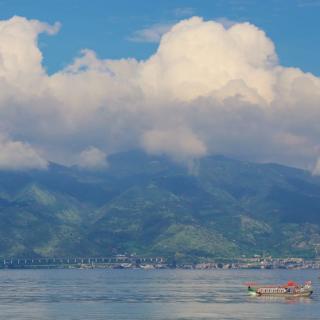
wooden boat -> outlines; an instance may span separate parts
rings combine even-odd
[[[312,284],[310,280],[301,285],[293,281],[289,281],[285,284],[281,285],[260,285],[253,283],[248,284],[248,291],[249,295],[258,296],[277,296],[298,297],[309,297],[313,292]]]

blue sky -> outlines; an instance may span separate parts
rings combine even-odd
[[[155,25],[168,25],[193,15],[198,15],[208,19],[226,19],[236,21],[249,21],[265,31],[274,42],[282,65],[298,67],[305,71],[320,75],[320,66],[319,62],[320,50],[319,32],[320,28],[320,0],[183,0],[163,0],[159,1],[139,0],[53,0],[1,0],[0,5],[0,19],[7,19],[14,15],[19,15],[52,23],[59,21],[62,25],[60,32],[52,37],[41,35],[39,44],[44,56],[44,63],[47,69],[51,73],[69,64],[82,48],[89,48],[97,52],[99,58],[119,58],[134,57],[140,59],[148,58],[157,48],[157,43],[138,41],[133,41],[133,35],[139,30],[151,27]]]

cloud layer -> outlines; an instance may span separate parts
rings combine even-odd
[[[15,163],[12,168],[46,167],[47,160],[89,167],[100,167],[106,164],[104,155],[126,149],[141,148],[150,153],[164,153],[178,161],[188,161],[209,154],[219,153],[256,161],[274,161],[319,171],[318,159],[320,155],[320,79],[297,68],[285,68],[279,64],[273,43],[262,30],[248,23],[242,23],[225,26],[221,23],[194,17],[177,23],[162,36],[157,51],[146,61],[138,61],[134,59],[104,60],[98,59],[93,51],[86,49],[67,67],[52,75],[48,75],[42,65],[42,55],[38,47],[37,38],[42,31],[52,35],[58,31],[59,25],[51,26],[35,20],[27,20],[21,16],[0,22],[0,137],[7,137],[0,139],[0,168],[10,168],[9,164]]]

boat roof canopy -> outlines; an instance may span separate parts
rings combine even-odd
[[[289,286],[292,287],[290,286],[294,287],[298,286],[298,283],[295,282],[290,280],[290,281],[287,282],[287,286]]]

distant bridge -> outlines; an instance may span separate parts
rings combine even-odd
[[[6,258],[0,259],[0,268],[17,268],[40,267],[53,267],[79,265],[87,265],[120,264],[130,263],[133,264],[158,264],[165,263],[165,259],[162,257],[139,257],[115,256],[113,257],[74,257],[52,258]]]

